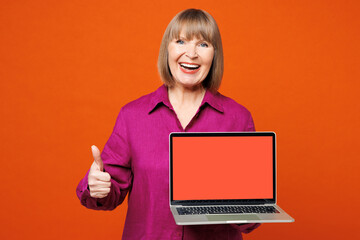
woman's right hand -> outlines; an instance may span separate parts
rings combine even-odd
[[[105,172],[104,171],[103,166],[103,162],[101,158],[100,151],[94,144],[91,148],[94,160],[94,161],[90,169],[88,176],[88,184],[90,192],[90,196],[94,198],[103,198],[107,196],[109,194],[111,185],[111,177],[109,173]]]

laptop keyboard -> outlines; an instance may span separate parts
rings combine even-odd
[[[189,215],[208,214],[231,214],[252,213],[279,213],[279,212],[275,207],[271,206],[198,206],[196,207],[181,207],[177,208],[178,214],[181,215]]]

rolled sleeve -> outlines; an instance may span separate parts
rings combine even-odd
[[[77,195],[80,200],[81,204],[88,208],[98,210],[112,210],[122,203],[128,193],[132,180],[132,174],[130,160],[131,159],[129,147],[129,143],[127,137],[126,121],[123,115],[123,111],[120,111],[114,129],[101,154],[102,159],[104,163],[104,170],[110,174],[111,178],[111,185],[110,192],[106,198],[95,198],[91,197],[88,187],[88,172],[78,185],[77,190]]]

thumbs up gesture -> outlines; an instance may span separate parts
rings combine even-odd
[[[111,180],[110,174],[106,172],[104,172],[103,166],[103,162],[100,155],[100,151],[94,144],[91,148],[94,161],[90,169],[88,176],[88,184],[90,191],[90,196],[96,198],[102,198],[106,197],[109,193],[110,191],[111,183],[110,178]]]

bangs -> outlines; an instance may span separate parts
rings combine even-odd
[[[198,39],[204,40],[214,45],[215,36],[214,29],[211,22],[205,14],[201,12],[202,14],[197,13],[193,15],[190,11],[188,14],[185,14],[179,17],[170,30],[170,34],[169,35],[171,39],[176,39],[180,38],[181,31],[185,31],[184,32],[186,39],[190,40],[194,38],[194,37]]]

